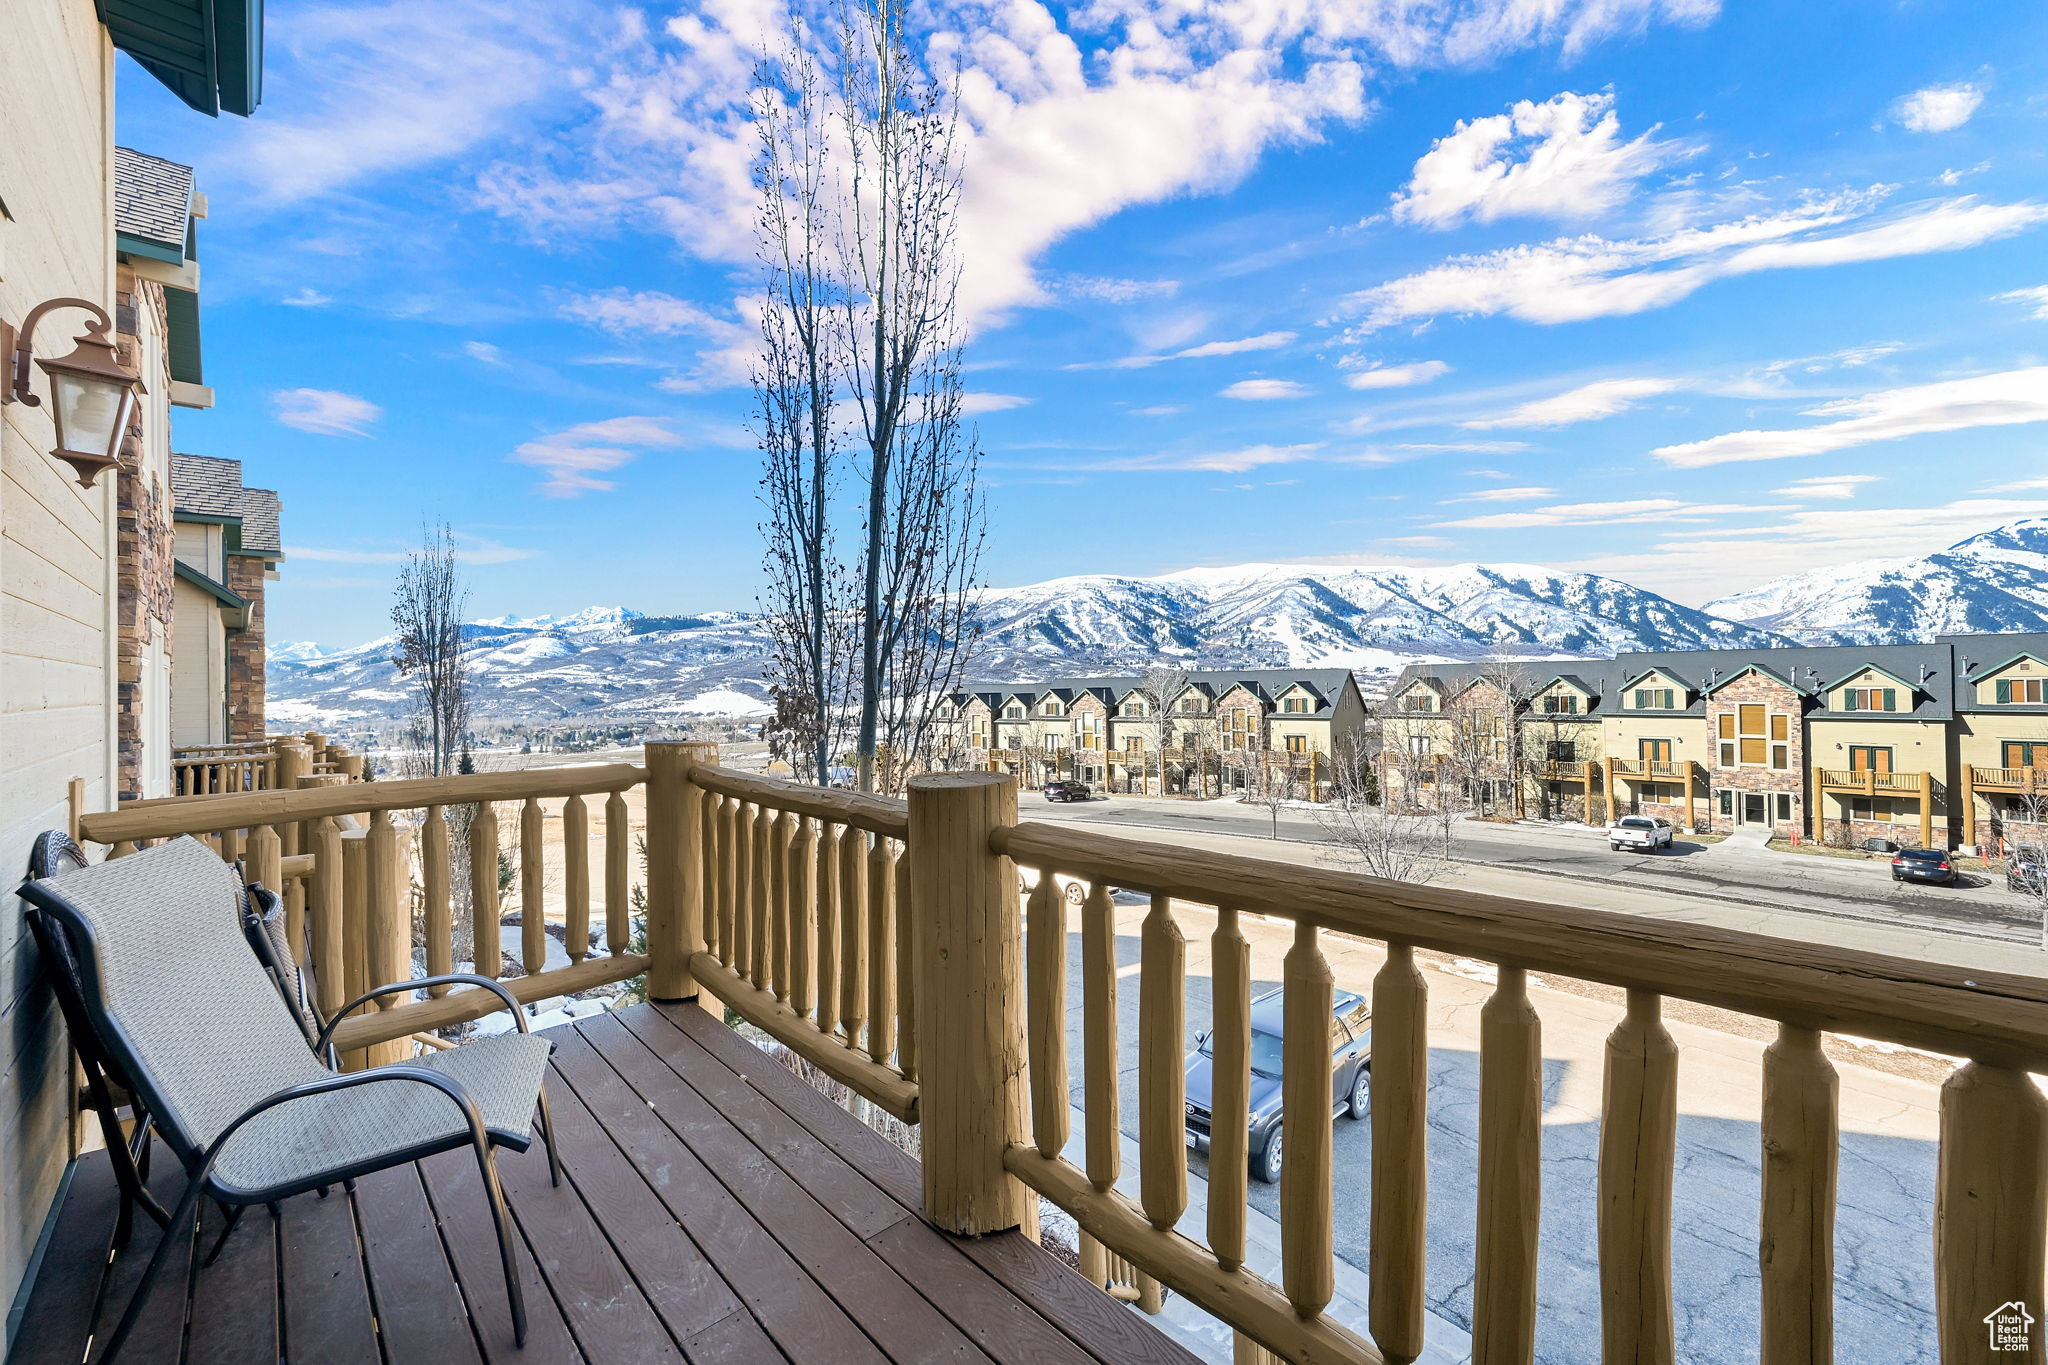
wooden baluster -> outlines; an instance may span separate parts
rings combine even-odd
[[[832,1034],[838,1026],[840,992],[838,967],[840,943],[838,919],[841,826],[821,822],[816,843],[814,872],[812,883],[816,905],[817,979],[817,1024],[822,1033]]]
[[[617,956],[626,952],[631,936],[631,867],[632,841],[628,808],[622,792],[613,791],[605,802],[605,908],[604,931],[607,955]]]
[[[1660,996],[1631,988],[1624,1019],[1607,1040],[1598,1163],[1598,1241],[1602,1296],[1602,1358],[1606,1365],[1671,1365],[1675,1358],[1671,1280],[1671,1227],[1676,1125],[1677,1051],[1660,1018]]]
[[[1426,987],[1409,945],[1389,942],[1385,964],[1375,979],[1373,1005],[1373,1066],[1371,1116],[1370,1323],[1373,1339],[1389,1361],[1409,1362],[1423,1351],[1427,1169],[1425,1108],[1427,1085]]]
[[[108,856],[109,860],[131,855],[139,849],[135,841],[118,841],[111,846]]]
[[[366,980],[361,989],[407,980],[412,976],[409,855],[410,832],[402,836],[393,824],[388,810],[375,811],[365,842],[367,847],[364,933]],[[412,1054],[411,1044],[401,1040],[374,1045],[366,1050],[369,1066],[402,1061]],[[414,995],[408,990],[381,996],[374,1007],[380,1013],[412,1002]]]
[[[1936,1294],[1940,1357],[1944,1363],[2042,1360],[2043,1323],[2028,1325],[2025,1350],[1991,1352],[1987,1313],[2015,1300],[2039,1314],[2044,1274],[2044,1224],[2048,1224],[2048,1107],[2032,1078],[2022,1072],[1971,1061],[1953,1072],[1940,1092],[1940,1141],[1935,1218]]]
[[[243,858],[242,839],[240,829],[228,828],[219,832],[218,836],[220,851],[223,860],[232,864]]]
[[[307,842],[315,860],[308,898],[311,915],[311,952],[318,1007],[323,1018],[330,1018],[347,1000],[344,938],[345,918],[344,858],[339,823],[332,817],[324,817],[313,823]]]
[[[572,964],[579,963],[589,956],[590,886],[587,804],[580,795],[571,795],[565,800],[562,812],[562,827],[566,922],[566,950]]]
[[[775,813],[768,808],[756,806],[750,835],[749,850],[751,877],[750,921],[748,934],[749,952],[747,974],[753,985],[761,989],[769,988],[772,947],[769,919],[774,887],[770,849]]]
[[[1212,938],[1211,1137],[1207,1206],[1209,1243],[1220,1267],[1231,1272],[1242,1266],[1245,1254],[1249,1125],[1250,970],[1248,945],[1242,934],[1236,908],[1220,906]]]
[[[699,789],[698,816],[700,833],[698,865],[691,873],[700,879],[701,891],[699,899],[700,926],[707,953],[716,954],[719,935],[720,911],[719,846],[720,824],[718,810],[720,799],[717,794]]]
[[[1171,899],[1155,893],[1141,931],[1140,1007],[1139,1026],[1141,1203],[1148,1220],[1161,1231],[1171,1230],[1185,1210],[1188,1198],[1185,1129],[1185,1022],[1184,1015],[1185,937],[1173,917]]]
[[[907,847],[892,843],[894,878],[893,914],[896,966],[896,1025],[895,1048],[897,1068],[906,1079],[915,1080],[918,1074],[917,1046],[916,933],[913,911],[914,895],[906,861]]]
[[[1472,1365],[1530,1365],[1534,1357],[1541,1157],[1542,1069],[1540,1022],[1526,992],[1526,973],[1521,967],[1500,965],[1495,990],[1481,1012],[1481,1043],[1476,1265]]]
[[[1118,1034],[1114,907],[1107,882],[1095,881],[1083,908],[1083,984],[1085,1159],[1087,1177],[1098,1191],[1111,1190],[1120,1174],[1120,1130],[1118,1076]]]
[[[479,802],[476,806],[469,833],[470,863],[470,903],[472,936],[473,970],[477,973],[495,979],[502,975],[502,937],[501,930],[499,825],[494,806],[489,802]]]
[[[1782,1023],[1777,1038],[1764,1053],[1760,1262],[1762,1273],[1762,1365],[1828,1365],[1832,1362],[1833,1248],[1838,1152],[1838,1076],[1823,1052],[1818,1031]]]
[[[535,975],[546,969],[547,937],[545,929],[544,882],[545,873],[543,812],[537,797],[528,797],[523,802],[521,820],[520,858],[521,864],[521,949],[522,965],[526,974]]]
[[[839,1016],[845,1039],[852,1046],[860,1046],[866,1003],[866,862],[869,837],[865,831],[848,826],[839,841],[839,916],[841,935]]]
[[[442,807],[430,806],[426,810],[421,832],[422,885],[424,907],[425,959],[427,975],[443,975],[453,971],[453,931],[451,893],[451,855],[449,830]],[[430,987],[430,995],[438,997],[448,994],[448,986]]]
[[[1334,1294],[1333,1226],[1332,1222],[1331,1025],[1333,1014],[1333,975],[1319,947],[1317,929],[1309,922],[1297,920],[1293,943],[1284,960],[1283,1094],[1284,1136],[1280,1189],[1283,1289],[1296,1311],[1304,1320],[1319,1315]],[[1373,1213],[1380,1212],[1376,1190]]]
[[[890,840],[877,836],[872,842],[868,863],[868,956],[869,972],[867,1052],[875,1061],[888,1064],[895,1050],[897,962],[894,917],[896,904],[895,859]]]
[[[1048,1158],[1059,1158],[1070,1136],[1070,1105],[1066,1034],[1067,935],[1064,906],[1052,870],[1042,867],[1026,904],[1028,1060],[1034,1139],[1040,1153]]]
[[[738,959],[738,927],[745,917],[741,909],[744,881],[740,855],[741,803],[735,798],[723,798],[719,816],[718,852],[720,873],[719,918],[720,925],[718,954],[721,964],[732,968]]]
[[[791,959],[791,923],[795,910],[789,873],[797,819],[788,810],[779,811],[769,832],[768,860],[771,866],[772,890],[770,912],[772,989],[777,1001],[787,1004],[790,993]]]
[[[369,937],[370,861],[368,855],[367,831],[353,830],[345,832],[340,844],[344,870],[340,907],[341,959],[343,988],[337,1002],[337,1008],[358,996],[370,986]],[[370,1064],[368,1050],[356,1049],[341,1054],[342,1070],[359,1071]]]
[[[250,878],[275,893],[280,905],[290,905],[285,898],[285,842],[276,835],[275,825],[258,825],[250,834]],[[305,928],[303,908],[296,916],[288,908],[285,912],[285,943],[291,952],[292,962],[305,962],[305,940],[298,936]]]
[[[814,1007],[813,958],[815,950],[815,889],[817,822],[800,816],[794,817],[793,830],[786,857],[784,883],[789,911],[789,1000],[794,1013],[808,1019]]]

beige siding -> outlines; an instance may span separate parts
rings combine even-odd
[[[87,778],[89,801],[104,802],[110,779],[112,520],[115,479],[88,491],[47,454],[55,440],[47,408],[16,403],[0,408],[0,761],[0,869],[17,876],[36,832],[65,824],[67,783]],[[6,41],[0,45],[0,179],[13,220],[0,220],[0,315],[18,323],[35,304],[56,296],[84,297],[111,309],[113,289],[110,176],[112,58],[90,0],[40,0],[8,6]],[[33,1250],[69,1152],[66,1043],[17,911],[12,906],[0,920],[0,1132],[0,1201],[0,1292],[12,1297]],[[38,328],[37,344],[63,354],[83,319],[76,311],[51,316]]]
[[[1713,756],[1707,733],[1707,723],[1704,717],[1691,715],[1638,715],[1610,716],[1603,719],[1601,730],[1601,742],[1605,757],[1632,759],[1639,757],[1641,739],[1666,739],[1672,741],[1672,760],[1676,762],[1690,761],[1712,766]]]
[[[1815,719],[1810,722],[1809,764],[1826,769],[1850,769],[1850,748],[1864,746],[1892,748],[1892,769],[1901,772],[1931,771],[1939,782],[1947,782],[1944,724],[1906,721]]]

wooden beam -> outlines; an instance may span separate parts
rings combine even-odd
[[[845,791],[809,787],[753,776],[710,763],[693,768],[690,779],[703,789],[765,806],[774,811],[788,811],[902,840],[908,837],[908,807],[900,801]]]

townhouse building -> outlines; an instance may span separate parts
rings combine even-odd
[[[1974,845],[2007,837],[2009,826],[2040,824],[2048,791],[2048,634],[1970,634],[1905,645],[1645,652],[1604,659],[1416,666],[1397,677],[1381,713],[1383,779],[1394,800],[1427,805],[1449,800],[1542,817],[1603,821],[1620,812],[1649,812],[1704,833],[1765,826],[1775,835],[1849,844],[1878,837],[1902,844]]]
[[[1318,799],[1327,785],[1333,758],[1364,735],[1368,711],[1353,675],[1344,669],[1194,671],[1150,678],[1138,675],[1058,679],[1032,684],[970,684],[941,702],[935,720],[932,759],[941,768],[979,768],[1014,773],[1029,786],[1064,778],[1119,791],[1194,795],[1260,787],[1280,776],[1309,799]]]

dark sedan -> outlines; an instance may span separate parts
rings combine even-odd
[[[1254,999],[1251,1008],[1249,1151],[1251,1175],[1268,1183],[1279,1180],[1282,1156],[1283,991],[1276,989]],[[1334,1100],[1331,1118],[1344,1113],[1356,1121],[1368,1113],[1371,1041],[1370,1013],[1366,1001],[1355,993],[1339,991],[1334,995],[1330,1034]],[[1201,1033],[1186,1066],[1186,1128],[1189,1142],[1205,1152],[1210,1144],[1213,1052],[1211,1034]]]
[[[1891,864],[1893,880],[1949,885],[1958,883],[1959,874],[1951,857],[1943,850],[1923,848],[1903,848],[1893,858]]]
[[[1042,789],[1043,797],[1050,802],[1061,802],[1088,801],[1092,799],[1093,793],[1089,786],[1083,782],[1060,780],[1047,783]]]

